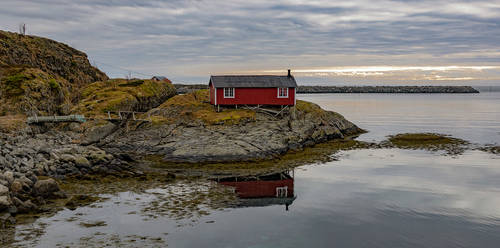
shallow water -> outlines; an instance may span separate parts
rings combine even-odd
[[[221,182],[202,180],[189,182],[180,181],[142,192],[123,192],[111,195],[100,195],[106,199],[73,211],[65,209],[50,217],[43,217],[31,224],[18,226],[12,234],[20,247],[100,247],[104,246],[137,247],[273,247],[498,247],[500,237],[500,156],[480,151],[467,151],[462,155],[449,156],[442,153],[419,150],[385,149],[361,149],[341,152],[337,161],[302,166],[283,174],[260,178],[236,178]],[[386,135],[404,132],[435,132],[446,133],[481,144],[498,142],[499,94],[483,95],[466,95],[472,97],[449,95],[349,95],[336,94],[332,95],[302,95],[301,98],[313,101],[329,109],[335,110],[371,132],[359,138],[366,140],[382,140]],[[467,110],[469,117],[462,117],[458,109]]]
[[[40,237],[20,244],[28,246],[53,247],[60,245],[99,247],[106,244],[128,246],[155,246],[167,244],[171,247],[329,247],[333,245],[343,247],[435,247],[464,246],[497,247],[500,240],[500,180],[500,160],[499,156],[477,151],[470,151],[453,158],[425,151],[390,149],[344,151],[340,156],[340,160],[318,165],[308,165],[294,170],[293,191],[294,198],[286,211],[286,205],[270,201],[265,202],[259,206],[245,202],[220,209],[214,209],[200,203],[200,207],[207,210],[207,214],[177,218],[145,209],[159,199],[160,204],[169,200],[166,189],[156,189],[141,193],[124,192],[114,196],[104,195],[111,198],[88,207],[82,207],[74,211],[64,210],[52,217],[40,219],[32,225],[18,227],[17,238],[22,238],[23,229],[38,227],[44,232]],[[197,183],[173,185],[174,191],[206,191],[211,187],[218,187],[218,183],[201,181]],[[94,223],[103,220],[107,226],[83,227],[80,223]],[[255,184],[259,192],[263,192],[262,184]]]

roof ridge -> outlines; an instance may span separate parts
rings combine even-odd
[[[297,85],[294,76],[282,75],[213,75],[210,77],[210,81],[216,88],[223,87],[252,87],[256,88],[277,87],[297,87]]]

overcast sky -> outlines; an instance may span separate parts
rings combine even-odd
[[[480,1],[384,1],[362,0],[338,1],[308,0],[230,0],[218,1],[190,0],[154,1],[130,0],[30,0],[0,0],[0,29],[17,32],[19,23],[27,23],[27,33],[61,41],[87,53],[91,62],[112,77],[124,77],[129,69],[134,77],[147,77],[151,75],[164,75],[178,82],[207,82],[210,74],[282,74],[290,67],[301,83],[364,84],[424,83],[429,84],[493,84],[500,81],[500,0]]]

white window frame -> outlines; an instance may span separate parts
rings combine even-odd
[[[224,98],[235,98],[235,88],[223,88],[224,96]],[[226,94],[226,90],[228,90],[233,94],[228,95]]]
[[[280,98],[289,98],[289,88],[287,87],[280,87],[278,88],[277,89],[277,97]],[[280,89],[286,89],[286,96],[280,96]]]
[[[288,187],[286,186],[282,187],[276,187],[276,198],[286,198],[288,195]]]

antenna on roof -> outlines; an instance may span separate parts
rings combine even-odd
[[[291,71],[292,70],[288,69],[288,75],[286,76],[291,77]]]

